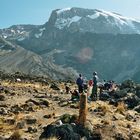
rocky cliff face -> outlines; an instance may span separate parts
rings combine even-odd
[[[13,64],[17,64],[17,60],[23,59],[19,61],[18,65],[14,65],[15,68],[21,71],[29,72],[34,73],[36,70],[38,74],[48,75],[54,78],[75,77],[78,72],[82,73],[89,78],[92,77],[92,73],[94,70],[98,71],[100,77],[104,79],[113,79],[119,81],[130,78],[132,78],[135,80],[140,81],[138,77],[140,70],[139,64],[140,64],[138,51],[139,53],[140,49],[139,47],[140,41],[140,22],[130,18],[124,17],[118,14],[99,10],[76,8],[68,8],[64,9],[58,9],[53,11],[48,22],[43,25],[39,26],[29,25],[16,25],[9,28],[0,30],[1,38],[2,39],[20,47],[21,52],[27,52],[25,53],[20,53],[15,57],[13,50],[6,56],[2,55],[0,56],[1,66],[4,69],[11,71],[10,65],[6,65],[8,59],[8,63]],[[3,53],[2,46],[3,48],[3,42],[1,41],[0,53]],[[26,68],[28,71],[25,70],[25,64],[29,64]],[[27,63],[28,59],[33,63]],[[30,59],[28,58],[35,58],[36,59]],[[25,54],[28,52],[29,55]],[[18,68],[20,65],[20,69]]]
[[[55,10],[52,14],[52,15],[49,21],[53,23],[55,27],[61,30],[63,29],[67,29],[72,32],[73,31],[79,30],[85,32],[100,33],[104,33],[119,34],[117,33],[125,34],[140,33],[140,22],[130,18],[124,17],[116,13],[113,13],[102,10],[97,10],[77,8],[66,8],[68,9]]]

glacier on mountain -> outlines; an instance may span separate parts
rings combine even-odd
[[[78,26],[79,24],[79,29],[83,30],[83,28],[85,28],[83,24],[83,20],[84,22],[85,18],[87,18],[91,19],[90,23],[86,23],[89,24],[91,24],[90,27],[94,29],[95,28],[94,23],[97,22],[95,21],[100,22],[101,19],[104,18],[104,22],[103,23],[109,27],[110,26],[115,28],[113,29],[118,28],[120,31],[120,33],[126,32],[128,28],[128,33],[140,33],[140,30],[136,27],[134,23],[136,23],[140,24],[140,21],[136,20],[132,18],[125,17],[119,14],[102,10],[96,10],[96,9],[86,13],[82,15],[82,12],[79,12],[80,11],[79,8],[64,8],[66,9],[62,9],[57,11],[56,10],[57,16],[55,23],[55,27],[61,30],[62,29],[66,27],[67,29],[73,23],[77,23]],[[82,29],[80,26],[82,23]],[[89,31],[87,30],[86,30],[84,31]],[[90,31],[95,31],[93,30],[92,30]],[[80,10],[82,11],[82,9]]]
[[[60,29],[63,29],[66,25],[68,27],[72,24],[70,23],[77,22],[82,18],[78,16],[73,16],[75,17],[65,19],[63,18],[58,18],[56,21],[55,26]]]

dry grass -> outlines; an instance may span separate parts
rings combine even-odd
[[[22,135],[21,131],[16,131],[7,139],[10,140],[20,140],[22,136]]]
[[[121,113],[119,114],[124,114],[124,113],[126,110],[126,104],[125,106],[124,102],[119,102],[117,107],[116,112]]]
[[[109,111],[110,113],[110,109],[108,105],[106,104],[102,104],[98,106],[98,110],[99,108],[105,116]]]
[[[59,138],[55,137],[51,137],[47,139],[45,140],[59,140]]]
[[[0,125],[0,133],[5,133],[12,132],[16,130],[15,125],[10,125],[3,123],[3,125]]]
[[[105,125],[110,125],[111,123],[111,121],[106,119],[102,120],[101,123],[103,123]]]
[[[139,133],[140,135],[140,128],[138,127],[136,127],[131,130],[135,133]]]

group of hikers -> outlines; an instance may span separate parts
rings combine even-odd
[[[105,80],[101,83],[100,84],[99,79],[97,73],[98,72],[93,72],[93,79],[88,81],[83,78],[81,73],[80,75],[79,73],[79,77],[76,79],[76,83],[78,87],[78,91],[77,89],[74,89],[72,92],[69,87],[69,86],[66,85],[66,91],[67,93],[71,93],[71,99],[74,100],[79,100],[81,92],[82,93],[86,93],[88,97],[88,100],[92,101],[93,100],[97,100],[98,98],[98,93],[100,93],[100,94],[105,90],[112,90],[114,85],[114,81],[105,81]]]
[[[86,83],[83,79],[83,78],[81,74],[79,74],[79,76],[76,81],[77,87],[78,85],[78,90],[79,94],[85,92],[87,92],[89,97],[87,98],[90,100],[94,100],[95,99],[96,101],[97,97],[97,83],[99,79],[97,75],[97,72],[93,72],[93,80],[89,80],[89,83]],[[84,85],[89,84],[86,86]],[[87,84],[84,84],[85,83]]]

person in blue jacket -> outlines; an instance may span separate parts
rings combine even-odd
[[[83,78],[81,74],[79,74],[79,76],[76,81],[77,86],[78,84],[78,89],[79,93],[82,93],[83,91],[84,86],[83,83],[84,83]]]

